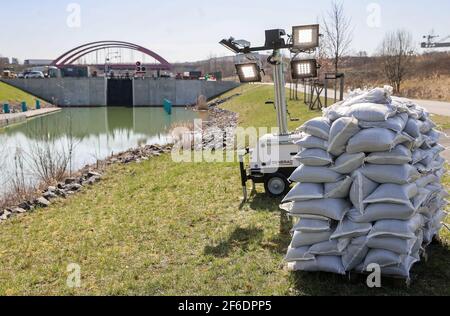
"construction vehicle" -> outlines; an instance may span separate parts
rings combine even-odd
[[[9,70],[4,70],[2,73],[2,78],[5,79],[13,79],[17,78],[17,73],[16,75],[13,71]]]
[[[423,36],[423,38],[427,40],[426,41],[421,43],[421,47],[426,49],[437,48],[441,48],[450,47],[450,36],[447,36],[438,41],[436,39],[440,37],[441,36],[437,35],[431,34],[432,35]]]

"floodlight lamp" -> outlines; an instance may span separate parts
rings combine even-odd
[[[301,79],[312,78],[317,77],[317,61],[314,59],[310,59],[306,60],[295,60],[291,62],[292,75],[292,79],[296,80],[297,79]]]
[[[247,63],[245,64],[237,64],[236,67],[237,73],[239,77],[240,83],[260,82],[262,81],[261,72],[261,70],[259,66],[255,63]]]
[[[223,39],[222,41],[218,42],[226,48],[237,54],[238,52],[239,54],[240,50],[238,46],[237,46],[233,37],[228,38],[230,39]]]
[[[239,46],[243,48],[248,48],[252,45],[251,44],[249,41],[245,40],[236,40],[234,41],[233,41],[235,45],[239,47]]]
[[[292,32],[293,44],[293,48],[301,50],[308,50],[317,48],[319,45],[319,24],[314,24],[316,25],[294,26]]]

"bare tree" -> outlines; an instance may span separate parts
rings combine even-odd
[[[336,74],[339,70],[341,59],[348,51],[352,41],[353,35],[353,30],[351,24],[351,19],[345,15],[343,2],[334,1],[330,10],[323,18],[324,38],[324,47],[329,57],[333,59],[334,72],[335,70]]]
[[[405,30],[398,30],[386,34],[379,49],[379,55],[381,56],[383,72],[389,82],[393,87],[395,93],[400,93],[401,89],[401,85],[407,74],[413,61],[414,50],[414,46],[411,33]]]

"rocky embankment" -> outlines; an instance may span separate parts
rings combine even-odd
[[[88,171],[77,177],[66,178],[64,182],[59,183],[55,186],[50,186],[38,197],[32,200],[23,201],[23,202],[17,205],[0,211],[0,221],[6,220],[16,215],[34,211],[37,208],[44,208],[50,206],[53,200],[60,198],[66,198],[71,195],[72,195],[81,190],[85,186],[92,185],[101,179],[101,174],[94,171]]]
[[[234,145],[235,130],[236,130],[238,123],[238,116],[236,113],[215,107],[211,107],[209,111],[209,120],[204,123],[202,129],[202,148],[195,148],[196,150],[207,149],[216,149],[218,150],[228,148]]]

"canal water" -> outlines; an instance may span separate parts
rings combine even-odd
[[[54,157],[61,157],[72,151],[70,169],[74,171],[107,157],[114,153],[122,152],[141,145],[158,144],[164,144],[168,142],[168,133],[171,126],[176,122],[192,121],[198,117],[198,113],[186,109],[174,108],[170,117],[162,108],[82,108],[64,109],[60,112],[30,120],[20,125],[12,126],[0,131],[0,194],[8,189],[14,176],[20,165],[24,163],[26,178],[32,181],[37,175],[33,173],[33,159],[36,159],[36,152],[39,152],[41,157],[43,151],[51,151]],[[19,161],[18,156],[24,158]]]

